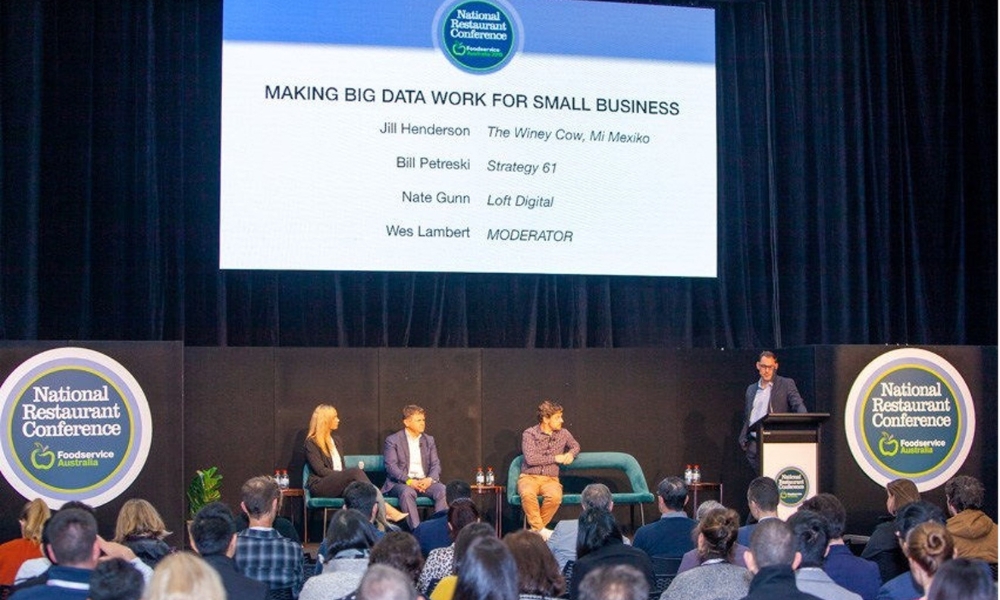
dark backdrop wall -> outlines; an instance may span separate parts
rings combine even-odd
[[[218,272],[221,0],[20,0],[0,3],[0,339],[179,340],[190,346],[480,347],[489,348],[744,348],[836,344],[997,344],[997,7],[995,2],[848,0],[767,0],[718,3],[719,278],[713,279],[448,274]]]

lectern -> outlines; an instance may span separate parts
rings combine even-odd
[[[771,413],[757,423],[759,473],[772,478],[778,483],[779,495],[778,515],[783,519],[794,513],[800,503],[819,492],[819,452],[821,440],[821,424],[829,418],[829,413]]]

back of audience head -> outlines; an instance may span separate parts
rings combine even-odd
[[[480,513],[474,502],[468,498],[460,498],[449,504],[447,519],[449,534],[452,540],[455,540],[460,531],[465,527],[480,520]]]
[[[937,571],[927,593],[927,600],[995,600],[997,596],[997,587],[995,582],[990,578],[988,570],[983,565],[971,560],[962,558],[957,558],[945,562]]]
[[[981,510],[984,502],[985,494],[984,486],[976,479],[970,476],[960,475],[949,480],[945,485],[946,500],[950,510],[955,514],[968,509],[975,510]]]
[[[42,537],[42,533],[45,523],[50,518],[51,513],[47,505],[42,499],[37,498],[25,504],[20,512],[19,519],[23,537],[32,541],[37,544],[41,543]]]
[[[935,522],[945,524],[945,518],[943,513],[939,507],[926,501],[922,501],[913,502],[898,508],[894,522],[894,527],[897,537],[902,544],[909,532],[918,525],[925,522]]]
[[[354,509],[346,508],[335,512],[329,524],[324,541],[327,547],[327,560],[334,558],[338,553],[350,550],[356,550],[367,554],[375,542],[375,535],[368,521],[362,513]]]
[[[697,507],[695,516],[696,520],[701,521],[708,512],[715,509],[724,508],[726,506],[715,500],[706,500]]]
[[[369,565],[386,565],[392,567],[409,576],[414,584],[418,581],[424,562],[419,543],[412,534],[399,531],[393,531],[387,533],[382,539],[378,540],[372,549],[369,559]]]
[[[519,593],[554,598],[561,596],[565,588],[565,580],[560,571],[557,561],[541,536],[530,530],[519,530],[506,535],[503,540],[513,555],[517,568]]]
[[[721,506],[708,510],[700,520],[695,530],[698,540],[697,548],[698,556],[701,561],[720,558],[731,561],[733,557],[733,551],[739,531],[739,515],[733,510]]]
[[[446,501],[448,505],[460,498],[471,498],[471,486],[466,481],[457,479],[449,482],[446,486]]]
[[[362,578],[356,596],[357,600],[416,600],[418,596],[413,582],[403,572],[384,564],[374,564],[369,567]]]
[[[162,518],[153,505],[145,499],[133,498],[126,501],[119,511],[116,523],[114,541],[120,543],[131,537],[162,539],[170,535]]]
[[[89,600],[139,600],[143,595],[145,584],[142,574],[130,563],[118,557],[100,561],[92,572],[89,585],[90,589]]]
[[[221,502],[213,502],[202,507],[192,521],[190,529],[191,542],[198,553],[204,556],[219,555],[227,554],[237,530],[236,524],[231,511],[228,506]]]
[[[518,574],[514,559],[507,547],[493,535],[489,537],[479,537],[471,542],[462,559],[457,565],[457,579],[453,600],[516,600],[518,596]]]
[[[622,533],[613,516],[609,511],[595,508],[583,511],[579,519],[577,543],[577,558],[581,558],[598,549],[615,542],[621,543]]]
[[[925,575],[932,577],[943,564],[954,557],[954,543],[952,537],[943,524],[935,522],[925,522],[915,526],[907,535],[903,549],[906,556],[911,561],[911,572],[914,566],[922,570]]]
[[[887,498],[887,511],[894,516],[899,509],[908,504],[922,500],[920,494],[914,482],[908,479],[898,479],[890,481],[886,486]]]
[[[659,498],[665,507],[673,511],[679,511],[683,510],[688,496],[688,489],[683,479],[673,476],[668,476],[659,483],[657,491]]]
[[[581,509],[584,510],[591,508],[598,508],[610,511],[613,505],[612,495],[609,489],[606,485],[598,483],[594,483],[586,486],[581,495]]]
[[[801,556],[801,561],[799,567],[822,567],[827,549],[829,525],[820,513],[807,509],[801,508],[786,521],[794,533],[797,543],[797,549]]]
[[[774,479],[765,476],[761,476],[752,480],[748,486],[747,495],[747,501],[751,504],[752,509],[754,504],[760,511],[769,513],[776,511],[779,499],[779,493],[777,485]]]
[[[354,481],[345,488],[343,494],[345,508],[357,510],[369,520],[373,517],[378,498],[378,489],[371,483],[358,481]]]
[[[649,594],[649,585],[645,576],[633,567],[626,565],[615,565],[596,568],[588,573],[581,582],[579,589],[579,600],[645,600]]]
[[[808,499],[801,504],[799,508],[814,512],[821,516],[826,523],[828,540],[836,540],[843,537],[846,525],[846,511],[840,500],[832,494],[826,493],[820,493]]]
[[[280,489],[272,476],[257,476],[246,481],[243,485],[241,491],[242,506],[250,518],[260,519],[268,515],[272,516],[276,511],[277,504],[280,500]]]
[[[761,569],[773,566],[788,566],[795,569],[798,565],[797,548],[797,542],[795,534],[789,524],[778,519],[769,519],[759,523],[755,528],[751,536],[751,544],[746,556],[748,568],[755,573]]]
[[[145,600],[226,600],[227,596],[219,575],[212,567],[196,555],[186,552],[178,552],[169,555],[159,562],[155,568],[147,590]]]
[[[89,511],[78,508],[64,508],[56,512],[50,520],[47,529],[47,534],[49,538],[49,550],[54,563],[66,566],[77,566],[85,568],[94,568],[100,551],[97,545],[97,524],[94,515]]]
[[[458,535],[455,541],[454,555],[455,565],[459,564],[472,542],[481,537],[496,537],[496,533],[493,527],[487,523],[477,522],[469,525],[463,528]]]

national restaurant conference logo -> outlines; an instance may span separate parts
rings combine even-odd
[[[140,385],[123,366],[104,354],[81,348],[61,348],[37,354],[20,365],[6,378],[0,390],[0,416],[5,435],[0,450],[0,470],[11,486],[27,498],[41,497],[55,507],[70,499],[100,505],[113,499],[129,487],[145,464],[151,442],[152,426],[148,404]]]
[[[944,483],[960,469],[971,447],[975,428],[975,413],[971,395],[964,380],[956,369],[943,358],[929,351],[918,349],[901,349],[888,352],[876,358],[863,369],[853,384],[845,409],[845,428],[850,448],[857,463],[868,476],[881,485],[898,478],[912,479],[921,491],[932,489]]]

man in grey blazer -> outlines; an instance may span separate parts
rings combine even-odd
[[[758,459],[758,445],[753,428],[759,420],[772,413],[807,412],[804,402],[798,391],[794,379],[777,376],[778,362],[774,352],[765,351],[760,354],[756,364],[760,380],[748,386],[745,396],[745,418],[739,437],[740,446],[745,451],[748,460],[755,471],[759,470]]]
[[[400,509],[408,514],[407,522],[411,530],[415,529],[420,522],[416,501],[418,495],[429,497],[435,501],[435,512],[447,509],[446,488],[440,482],[441,466],[434,438],[424,433],[426,423],[425,410],[417,405],[409,405],[403,408],[403,429],[386,437],[383,454],[387,477],[382,490],[383,494],[399,498]]]

